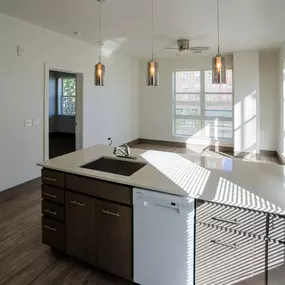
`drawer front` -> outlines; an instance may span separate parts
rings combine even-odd
[[[54,187],[42,184],[42,188],[41,186],[42,192],[42,197],[43,199],[48,200],[55,203],[64,204],[65,201],[64,196],[64,190],[59,188]]]
[[[215,229],[210,227],[202,226],[198,223],[196,230],[196,273],[195,271],[196,280],[195,285],[226,285],[235,284],[230,282],[232,279],[235,260],[235,255],[237,255],[238,248],[236,242],[236,240],[232,240],[234,235],[231,233],[220,230]]]
[[[56,187],[64,188],[64,173],[59,172],[51,170],[46,169],[42,169],[42,183],[45,184],[53,186],[58,186]]]
[[[266,230],[266,219],[265,215],[252,211],[246,209],[242,209],[208,202],[198,203],[197,208],[196,216],[198,221],[205,223],[230,229],[241,232],[245,232],[251,234],[258,234],[262,235]]]
[[[59,222],[48,218],[43,216],[42,219],[42,239],[43,243],[61,251],[65,252],[65,227],[64,223]]]
[[[65,213],[64,206],[55,204],[48,201],[42,200],[42,212],[45,216],[53,218],[58,220],[63,221],[65,220]]]
[[[132,188],[128,186],[112,183],[107,182],[103,181],[74,175],[70,175],[66,174],[65,181],[66,188],[72,190],[85,194],[91,195],[92,196],[109,200],[129,205],[132,205]]]

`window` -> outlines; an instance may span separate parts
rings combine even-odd
[[[232,121],[232,112],[233,108],[232,103],[232,69],[227,69],[227,84],[222,85],[212,84],[212,70],[198,71],[175,72],[174,101],[173,99],[174,115],[174,120],[173,127],[175,136],[191,136],[221,139],[232,139],[233,128]],[[187,80],[183,79],[184,73],[187,73]],[[187,89],[185,88],[185,84],[187,85]]]
[[[59,96],[59,114],[62,115],[72,116],[76,115],[76,78],[70,78],[72,77],[68,78],[61,78],[58,80],[59,88],[59,94],[62,96]]]

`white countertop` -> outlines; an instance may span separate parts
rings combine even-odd
[[[285,215],[285,166],[262,163],[246,162],[239,160],[227,158],[217,158],[194,155],[184,155],[176,153],[138,149],[131,149],[131,155],[136,156],[138,161],[148,162],[147,165],[129,177],[98,171],[81,168],[80,166],[104,156],[115,157],[112,146],[97,145],[96,146],[85,149],[56,158],[40,163],[37,165],[47,168],[75,174],[133,186],[181,196],[187,196],[193,198],[230,205],[267,212]]]

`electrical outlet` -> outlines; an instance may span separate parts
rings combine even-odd
[[[24,126],[27,127],[32,127],[32,120],[30,119],[28,119],[24,121]]]

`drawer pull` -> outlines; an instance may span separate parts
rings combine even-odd
[[[220,240],[211,240],[211,243],[217,244],[222,246],[230,248],[237,249],[237,245],[236,243],[232,244],[225,243]]]
[[[55,211],[53,211],[49,209],[46,209],[42,210],[46,213],[47,213],[57,216],[57,212]]]
[[[47,225],[44,225],[44,229],[45,228],[52,231],[56,232],[57,231],[56,228],[51,227]]]
[[[75,200],[71,200],[73,201],[70,201],[70,203],[78,206],[84,207],[84,202],[81,202],[81,203]]]
[[[43,179],[48,181],[55,182],[56,182],[56,178],[43,177]]]
[[[240,224],[237,219],[233,220],[224,219],[220,217],[212,217],[211,219],[215,221],[217,221],[231,224],[238,225]]]
[[[52,194],[44,192],[43,195],[44,195],[48,197],[50,197],[56,199],[57,196],[54,194]]]
[[[108,209],[106,210],[102,210],[103,213],[110,215],[119,217],[120,215],[117,211],[117,213],[112,212]]]

